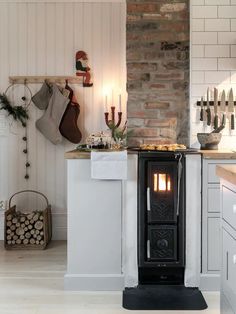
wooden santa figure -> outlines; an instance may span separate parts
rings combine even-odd
[[[92,84],[90,80],[91,80],[90,67],[88,67],[88,59],[87,54],[83,51],[78,51],[76,54],[76,76],[82,76],[83,78],[83,86],[85,87],[89,87],[93,86],[93,82]]]

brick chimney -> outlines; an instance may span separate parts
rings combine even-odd
[[[189,140],[189,109],[188,109],[189,97],[189,1],[167,0],[154,1],[140,0],[127,0],[127,75],[128,107],[127,109],[129,130],[132,130],[129,139],[129,145],[135,146],[141,143],[171,143],[175,142],[188,144]]]

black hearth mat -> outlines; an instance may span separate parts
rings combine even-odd
[[[131,310],[184,310],[203,310],[207,308],[207,305],[204,298],[198,288],[187,288],[184,286],[150,285],[141,285],[136,288],[126,288],[123,292],[123,308]]]

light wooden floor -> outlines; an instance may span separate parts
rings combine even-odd
[[[219,294],[215,293],[206,293],[204,294],[209,307],[207,311],[191,312],[174,311],[170,312],[154,311],[149,312],[143,311],[127,311],[121,307],[122,294],[118,292],[99,292],[95,293],[91,292],[69,292],[63,290],[63,277],[66,267],[66,243],[62,241],[55,241],[50,245],[49,249],[42,251],[4,251],[2,242],[0,245],[0,314],[120,314],[124,313],[139,314],[160,314],[162,313],[167,314],[171,313],[180,314],[198,313],[219,314]]]

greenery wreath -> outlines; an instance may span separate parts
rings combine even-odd
[[[13,106],[10,102],[6,94],[7,94],[7,91],[14,85],[10,85],[3,94],[0,94],[0,110],[6,110],[8,114],[8,116],[12,116],[15,121],[19,121],[23,127],[26,127],[26,123],[29,118],[27,106]],[[31,96],[31,92],[28,86],[27,87]],[[23,98],[21,99],[25,101],[25,97],[21,97]],[[30,104],[31,100],[30,98],[30,101],[28,105]]]

